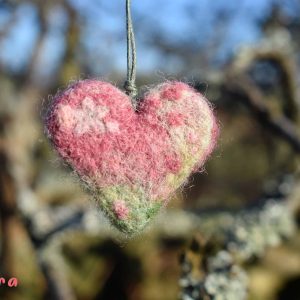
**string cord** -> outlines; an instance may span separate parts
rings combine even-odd
[[[135,107],[136,105],[136,98],[138,94],[138,92],[135,81],[136,81],[136,49],[135,38],[132,19],[131,12],[131,0],[126,0],[126,16],[127,38],[127,79],[125,82],[124,87],[128,95],[132,98],[133,104]]]

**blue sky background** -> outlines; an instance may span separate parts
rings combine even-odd
[[[135,30],[137,38],[139,72],[150,72],[161,67],[162,63],[166,58],[161,55],[153,45],[149,45],[149,39],[155,31],[159,32],[168,43],[188,43],[193,41],[196,50],[205,48],[216,33],[216,24],[221,20],[217,17],[220,13],[227,14],[231,17],[222,30],[222,35],[217,60],[223,61],[242,45],[256,43],[262,35],[256,22],[265,18],[270,13],[273,2],[284,6],[287,15],[293,16],[300,12],[299,1],[295,0],[200,0],[145,0],[141,1],[132,0],[133,17],[135,22]],[[80,21],[82,25],[82,32],[81,51],[79,55],[89,57],[95,73],[101,75],[111,71],[125,71],[126,65],[125,16],[124,6],[125,0],[69,0],[80,13]],[[32,53],[39,30],[37,23],[37,13],[35,7],[25,3],[18,8],[18,21],[9,33],[8,37],[1,46],[0,57],[5,65],[15,72],[25,67]],[[63,10],[58,5],[52,12],[48,21],[51,29],[48,34],[41,60],[44,70],[51,71],[59,61],[64,49],[64,32],[68,20]],[[0,10],[0,28],[8,20],[9,15]],[[139,28],[138,24],[145,25]]]

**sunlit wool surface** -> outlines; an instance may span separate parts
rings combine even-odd
[[[199,170],[215,146],[218,133],[218,126],[212,110],[206,99],[189,86],[181,82],[166,82],[148,91],[141,102],[138,112],[134,111],[129,97],[110,83],[94,80],[84,80],[75,83],[55,97],[46,117],[46,127],[47,133],[58,153],[76,172],[79,176],[88,186],[99,205],[113,224],[120,230],[129,234],[141,231],[145,226],[158,212],[161,207],[166,204],[172,193],[183,184],[191,173]]]

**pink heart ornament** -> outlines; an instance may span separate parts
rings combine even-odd
[[[189,86],[181,82],[166,82],[148,91],[141,102],[137,113],[133,108],[130,97],[109,83],[95,80],[84,80],[76,83],[57,95],[54,99],[46,117],[46,131],[55,148],[59,154],[71,167],[88,187],[99,205],[110,221],[114,225],[122,232],[129,234],[140,232],[168,201],[173,192],[186,182],[191,173],[195,172],[201,168],[215,146],[219,130],[211,107],[206,99],[199,93]]]

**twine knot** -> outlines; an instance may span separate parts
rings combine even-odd
[[[124,88],[129,96],[134,99],[137,97],[138,91],[136,86],[134,82],[127,80],[126,80],[124,84]]]

